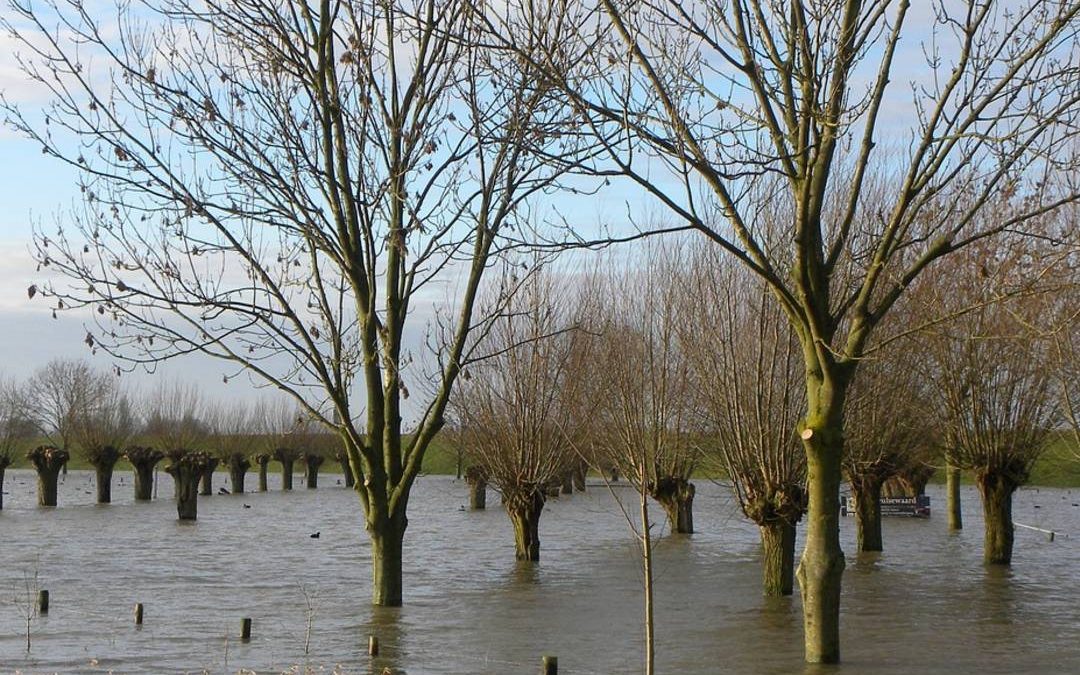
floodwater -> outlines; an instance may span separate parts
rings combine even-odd
[[[71,472],[61,486],[59,509],[36,508],[33,475],[30,471],[8,471],[4,511],[0,511],[0,673],[127,673],[285,671],[380,673],[386,665],[409,674],[536,674],[543,654],[557,655],[562,673],[613,674],[641,672],[643,622],[639,559],[627,524],[604,487],[549,502],[541,524],[542,562],[531,567],[514,564],[510,524],[491,494],[487,512],[466,512],[465,486],[449,477],[422,477],[415,486],[406,545],[406,607],[377,610],[369,606],[369,552],[357,497],[327,473],[317,491],[272,492],[200,498],[197,524],[176,521],[170,477],[159,472],[161,498],[150,504],[132,503],[130,474],[118,471],[112,506],[95,506],[91,473]],[[656,547],[658,673],[1080,673],[1080,490],[1023,489],[1016,497],[1015,520],[1061,532],[1052,543],[1041,533],[1018,528],[1013,568],[990,571],[981,564],[981,522],[976,492],[964,492],[966,530],[957,536],[946,532],[941,488],[931,487],[935,515],[929,520],[887,519],[884,556],[860,558],[849,554],[842,609],[843,666],[817,670],[803,667],[799,596],[769,602],[759,592],[759,549],[756,529],[740,517],[725,487],[699,481],[693,537],[663,537]],[[25,653],[25,612],[14,599],[25,593],[24,575],[37,571],[40,587],[51,591],[51,612],[32,621],[32,652]],[[238,640],[241,616],[253,618],[253,640]],[[854,522],[842,522],[843,547],[854,551]],[[145,604],[145,625],[137,630],[131,614],[134,602]],[[379,635],[381,656],[367,657],[367,635]]]

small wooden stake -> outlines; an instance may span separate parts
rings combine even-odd
[[[371,635],[368,642],[368,650],[369,656],[375,657],[379,655],[379,642],[377,636]]]
[[[136,603],[134,609],[134,616],[135,624],[141,626],[143,623],[143,618],[144,608],[142,603]]]
[[[241,640],[246,642],[250,640],[251,634],[252,618],[242,618],[241,625]]]
[[[48,614],[50,602],[50,595],[48,590],[39,590],[38,597],[38,610],[40,614]]]
[[[558,659],[554,656],[542,656],[542,662],[541,675],[557,675],[558,671]]]

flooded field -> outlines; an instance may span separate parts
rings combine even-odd
[[[265,493],[200,498],[198,523],[177,522],[169,475],[159,472],[161,499],[145,505],[131,502],[131,474],[118,471],[113,506],[95,506],[91,473],[71,472],[61,487],[59,509],[37,509],[32,471],[8,471],[0,520],[0,672],[123,673],[278,671],[307,666],[318,672],[377,673],[387,665],[411,674],[535,674],[542,654],[558,655],[561,673],[618,674],[640,672],[642,622],[639,559],[626,524],[604,487],[550,501],[541,524],[542,562],[530,568],[515,565],[510,525],[494,497],[487,512],[465,512],[466,487],[448,477],[421,477],[413,494],[406,545],[405,608],[376,610],[369,606],[369,558],[358,500],[332,473],[322,476],[319,490],[273,491]],[[884,525],[885,555],[849,559],[844,581],[842,666],[829,673],[1080,673],[1080,490],[1025,489],[1016,496],[1015,521],[1062,532],[1053,543],[1040,533],[1019,528],[1012,570],[987,570],[981,563],[982,524],[976,492],[965,490],[965,532],[947,534],[940,487],[930,487],[936,514],[929,520],[888,519]],[[725,487],[700,482],[694,517],[700,532],[688,538],[664,538],[657,546],[657,664],[659,673],[790,673],[803,671],[799,599],[768,601],[760,595],[757,532],[737,511]],[[33,651],[25,653],[25,615],[12,599],[24,591],[24,574],[35,572],[51,594],[51,612],[32,623]],[[238,640],[241,616],[254,619],[253,638],[248,644]],[[375,660],[366,655],[367,635],[378,634],[383,651]],[[854,522],[843,520],[844,550],[854,551]],[[145,625],[133,626],[132,606],[145,604]]]

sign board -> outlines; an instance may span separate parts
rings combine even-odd
[[[916,497],[884,497],[878,500],[882,517],[917,517],[926,518],[930,517],[930,498],[926,495],[920,495]],[[841,496],[841,512],[842,516],[854,515],[855,507],[854,497]]]

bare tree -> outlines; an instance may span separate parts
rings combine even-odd
[[[521,561],[538,561],[540,556],[539,524],[549,485],[557,484],[574,457],[574,447],[584,431],[584,381],[579,367],[583,360],[584,336],[575,330],[575,315],[568,298],[558,296],[554,273],[533,273],[499,319],[483,334],[472,351],[475,355],[454,398],[454,413],[461,425],[461,438],[472,465],[466,475],[478,486],[481,478],[501,493],[502,503],[514,526],[516,558]]]
[[[886,481],[913,466],[924,465],[931,449],[937,446],[937,431],[929,427],[927,414],[928,395],[920,366],[924,357],[921,348],[909,341],[889,350],[882,350],[879,357],[869,359],[862,365],[859,378],[852,384],[845,412],[845,441],[844,472],[850,483],[855,504],[857,551],[862,552],[883,551],[880,501]]]
[[[52,105],[38,117],[5,103],[11,124],[42,144],[45,152],[83,171],[86,208],[57,234],[38,232],[38,260],[75,283],[35,287],[63,308],[94,307],[99,324],[87,341],[128,363],[150,362],[195,350],[221,359],[230,367],[289,394],[314,417],[343,435],[372,543],[375,605],[401,604],[401,553],[409,494],[432,438],[438,433],[474,317],[475,296],[504,229],[522,226],[529,198],[552,187],[565,165],[559,159],[581,136],[564,132],[564,108],[550,104],[550,88],[526,61],[479,47],[478,14],[473,0],[328,0],[322,3],[258,0],[229,3],[152,0],[136,9],[120,4],[120,30],[111,30],[116,14],[72,0],[39,5],[15,1],[4,24],[19,41],[24,72],[52,93]],[[402,434],[402,417],[417,307],[432,284],[458,279],[452,342],[438,361],[433,395],[415,405],[420,417],[414,434]]]
[[[211,431],[206,420],[205,402],[196,388],[176,383],[162,383],[156,390],[149,401],[143,432],[171,463],[164,469],[172,476],[179,520],[196,520],[199,483],[211,457],[205,449]]]
[[[1010,564],[1013,550],[1012,494],[1029,479],[1031,468],[1061,421],[1058,393],[1055,386],[1053,337],[1065,311],[1074,314],[1056,293],[1055,272],[1033,249],[1014,253],[1005,248],[985,246],[955,259],[941,272],[949,275],[951,290],[938,298],[944,307],[966,306],[966,311],[940,329],[919,338],[931,359],[931,374],[945,417],[949,458],[960,467],[972,470],[982,498],[985,529],[984,560],[989,564]]]
[[[111,502],[112,477],[115,465],[123,455],[123,448],[135,432],[137,423],[130,399],[124,391],[115,375],[93,371],[87,386],[86,398],[72,415],[71,441],[86,460],[95,469],[97,490],[97,502],[103,504]]]
[[[702,404],[710,440],[705,447],[716,449],[706,456],[731,480],[733,491],[743,513],[759,526],[763,552],[763,585],[766,596],[789,595],[793,592],[796,527],[806,510],[806,461],[795,431],[804,407],[804,390],[800,381],[802,367],[799,344],[776,304],[770,301],[766,285],[709,247],[695,251],[694,264],[681,303],[683,339]]]
[[[14,380],[0,379],[0,511],[3,507],[3,487],[5,470],[13,463],[15,455],[36,435],[36,427],[24,407],[20,388]]]
[[[684,249],[651,247],[646,253],[652,262],[646,270],[614,270],[605,278],[600,278],[602,299],[590,313],[596,318],[588,329],[599,335],[591,375],[599,394],[599,413],[593,440],[599,453],[633,481],[643,474],[646,478],[645,491],[663,507],[672,533],[688,534],[693,532],[693,501],[695,489],[689,480],[699,460],[700,449],[694,433],[701,418],[686,352],[679,338],[680,267],[686,262]]]
[[[247,472],[251,467],[251,452],[257,445],[257,428],[252,406],[242,401],[229,406],[217,409],[210,417],[210,422],[213,432],[213,444],[219,460],[228,468],[230,479],[231,494],[242,494],[245,490],[245,479]]]
[[[1080,3],[1073,0],[971,0],[931,5],[883,0],[822,3],[787,0],[764,2],[582,0],[548,5],[521,1],[492,7],[493,38],[543,70],[594,138],[606,145],[606,160],[587,163],[598,172],[621,174],[684,223],[603,236],[608,241],[682,228],[695,230],[761,276],[793,326],[803,351],[806,410],[800,428],[810,476],[807,539],[800,569],[807,661],[838,662],[841,583],[844,560],[839,539],[839,501],[845,400],[872,335],[911,282],[934,260],[1001,231],[1023,231],[1028,220],[1077,199],[1074,173],[1080,101],[1080,68],[1070,55],[1077,49]],[[526,49],[543,33],[534,27],[555,21],[576,28],[576,40],[550,40],[542,53]],[[914,56],[926,58],[925,75],[903,92],[910,79],[893,72]],[[781,228],[762,228],[761,209],[778,207],[790,214]],[[563,55],[579,45],[590,47],[567,67]],[[885,111],[911,106],[901,120]],[[991,211],[1001,216],[991,221],[980,216]]]

